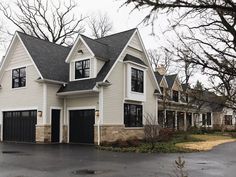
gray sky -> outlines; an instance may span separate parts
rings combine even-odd
[[[107,13],[113,23],[113,29],[112,33],[114,33],[130,29],[136,27],[138,27],[139,30],[145,45],[146,49],[153,49],[158,48],[162,46],[167,46],[167,39],[174,40],[174,36],[170,33],[164,33],[168,27],[168,21],[166,15],[160,15],[157,20],[155,24],[154,33],[155,31],[155,36],[151,35],[152,29],[150,25],[146,26],[140,23],[145,16],[148,12],[148,8],[140,11],[136,10],[131,13],[132,6],[123,6],[121,9],[120,7],[125,0],[94,0],[90,1],[86,0],[77,0],[78,8],[78,12],[84,16],[88,16],[94,13],[100,12]],[[201,76],[199,73],[196,73],[194,77],[192,78],[192,82],[196,82],[196,80],[200,78],[201,80],[206,81],[206,77]],[[5,44],[5,46],[0,46],[0,59],[4,55],[8,44]],[[11,29],[11,31],[15,31],[16,29],[12,24],[4,22],[4,26],[5,24],[8,29]],[[9,2],[11,3],[15,0],[0,0],[2,2]],[[88,31],[84,34],[89,36]]]

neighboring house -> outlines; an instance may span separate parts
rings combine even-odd
[[[158,100],[158,121],[161,126],[171,128],[178,130],[186,130],[194,126],[198,126],[198,127],[202,126],[211,127],[213,126],[213,119],[212,115],[214,110],[211,107],[206,100],[199,100],[200,93],[196,94],[193,89],[191,89],[187,86],[181,83],[179,79],[177,74],[169,75],[166,74],[166,70],[163,65],[156,69],[155,74],[157,80],[160,86],[162,93]]]
[[[72,48],[58,45],[18,32],[14,36],[12,41],[8,49],[0,70],[0,106],[1,140],[6,141],[41,142],[93,143],[99,143],[103,141],[114,141],[118,139],[124,140],[136,137],[141,139],[144,135],[143,126],[145,123],[145,114],[151,114],[157,117],[157,95],[160,91],[149,61],[141,38],[137,29],[130,30],[94,40],[83,35],[79,35]]]

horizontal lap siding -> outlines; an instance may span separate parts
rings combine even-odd
[[[51,109],[52,107],[56,107],[63,108],[63,98],[58,97],[56,94],[59,89],[61,86],[62,85],[58,85],[48,84],[47,87],[47,103],[48,101],[47,107],[48,105],[47,112],[47,116],[48,114],[46,122],[48,125],[50,122],[51,116],[50,118],[51,113]],[[61,114],[63,115],[62,112]]]
[[[112,85],[108,87],[104,88],[104,116],[103,120],[104,124],[123,124],[123,118],[122,120],[123,114],[123,110],[124,90],[124,65],[122,62],[118,62],[108,79],[108,81],[112,83]]]
[[[36,82],[36,80],[40,77],[35,67],[29,57],[26,51],[21,43],[17,42],[14,50],[12,54],[11,54],[6,66],[7,70],[4,73],[1,84],[3,86],[0,90],[0,110],[11,109],[9,110],[19,109],[17,108],[27,109],[31,107],[36,107],[40,110],[42,110],[43,96],[43,90],[42,85]],[[14,68],[20,66],[20,67],[24,66],[27,65],[26,70],[26,88],[12,89],[12,72],[11,68]]]

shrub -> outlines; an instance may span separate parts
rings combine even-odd
[[[136,138],[132,138],[132,139],[127,140],[127,144],[128,143],[130,147],[137,147],[141,145],[142,141]]]
[[[236,132],[230,132],[230,134],[232,138],[236,138]]]
[[[174,130],[169,128],[164,128],[160,130],[159,133],[158,141],[162,142],[166,142],[172,139],[174,134]]]

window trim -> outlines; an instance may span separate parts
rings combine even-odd
[[[123,117],[123,123],[126,129],[139,128],[143,128],[144,127],[143,116],[143,105],[141,104],[125,103],[123,105],[123,115],[124,119]],[[134,105],[140,107],[141,107],[141,124],[143,125],[139,126],[140,125],[132,126],[127,126],[125,123],[125,106],[127,105]],[[137,110],[137,107],[136,108]]]
[[[26,88],[27,82],[27,67],[25,66],[23,66],[21,67],[12,68],[11,71],[11,89],[14,90]],[[13,81],[13,71],[15,70],[19,70],[20,72],[20,69],[25,69],[25,85],[23,86],[14,87],[13,84],[14,86]]]
[[[73,79],[74,81],[83,80],[90,79],[91,77],[91,72],[92,74],[91,69],[91,58],[83,58],[85,59],[81,59],[75,60],[73,62],[73,71],[74,69]],[[76,79],[76,63],[78,62],[82,62],[87,60],[89,60],[89,77],[79,78]]]

